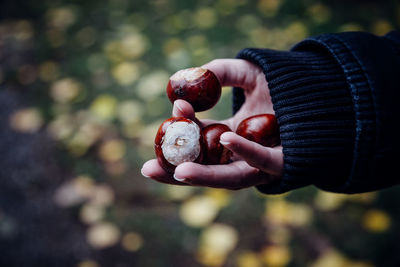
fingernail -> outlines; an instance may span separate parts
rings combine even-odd
[[[223,145],[228,145],[231,143],[229,142],[228,142],[220,140],[220,143]]]
[[[185,178],[180,178],[178,177],[174,174],[173,176],[175,180],[180,181],[178,182],[183,182],[187,179]]]
[[[150,176],[146,175],[143,173],[143,169],[141,169],[141,172],[142,176],[147,177],[145,178],[150,178]]]
[[[182,107],[180,105],[178,100],[176,100],[175,99],[174,104],[178,110],[182,113],[184,113]]]
[[[220,137],[220,143],[223,145],[228,145],[231,143],[229,141],[225,140],[224,135],[223,133]]]

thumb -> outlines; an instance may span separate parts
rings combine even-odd
[[[188,101],[177,99],[179,100],[175,100],[173,105],[172,116],[177,117],[185,117],[193,120],[194,118],[195,120],[195,112],[193,108],[190,103],[186,102]]]
[[[209,119],[204,119],[200,120],[195,116],[195,112],[191,104],[188,102],[184,100],[179,99],[174,101],[172,113],[173,118],[174,117],[184,117],[189,119],[193,121],[199,125],[202,128],[208,125],[213,123],[217,123],[217,121]]]

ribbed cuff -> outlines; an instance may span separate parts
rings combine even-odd
[[[286,52],[263,49],[243,49],[237,57],[248,60],[263,68],[269,87],[274,109],[278,120],[284,157],[284,170],[283,179],[273,184],[263,185],[256,187],[264,193],[273,194],[282,193],[297,188],[312,184],[330,191],[344,183],[351,170],[355,132],[355,122],[351,96],[342,70],[336,62],[328,53],[323,51],[301,52],[294,51]],[[233,107],[235,113],[244,101],[243,91],[239,88],[234,88]]]

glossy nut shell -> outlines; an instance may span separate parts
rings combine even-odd
[[[247,139],[260,144],[264,146],[272,147],[278,145],[280,142],[279,131],[279,127],[276,118],[273,114],[259,114],[247,118],[242,121],[238,126],[236,130],[237,134]]]
[[[168,97],[172,103],[178,99],[183,99],[191,104],[196,112],[204,111],[213,107],[218,101],[221,95],[221,86],[218,79],[212,71],[198,67],[196,68],[192,68],[181,70],[170,77],[166,91]]]

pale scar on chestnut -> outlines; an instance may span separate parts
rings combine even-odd
[[[163,122],[159,128],[155,141],[155,151],[159,162],[162,167],[168,171],[172,171],[178,165],[184,162],[192,162],[198,160],[202,152],[202,136],[200,127],[195,122],[183,117],[173,117]]]

